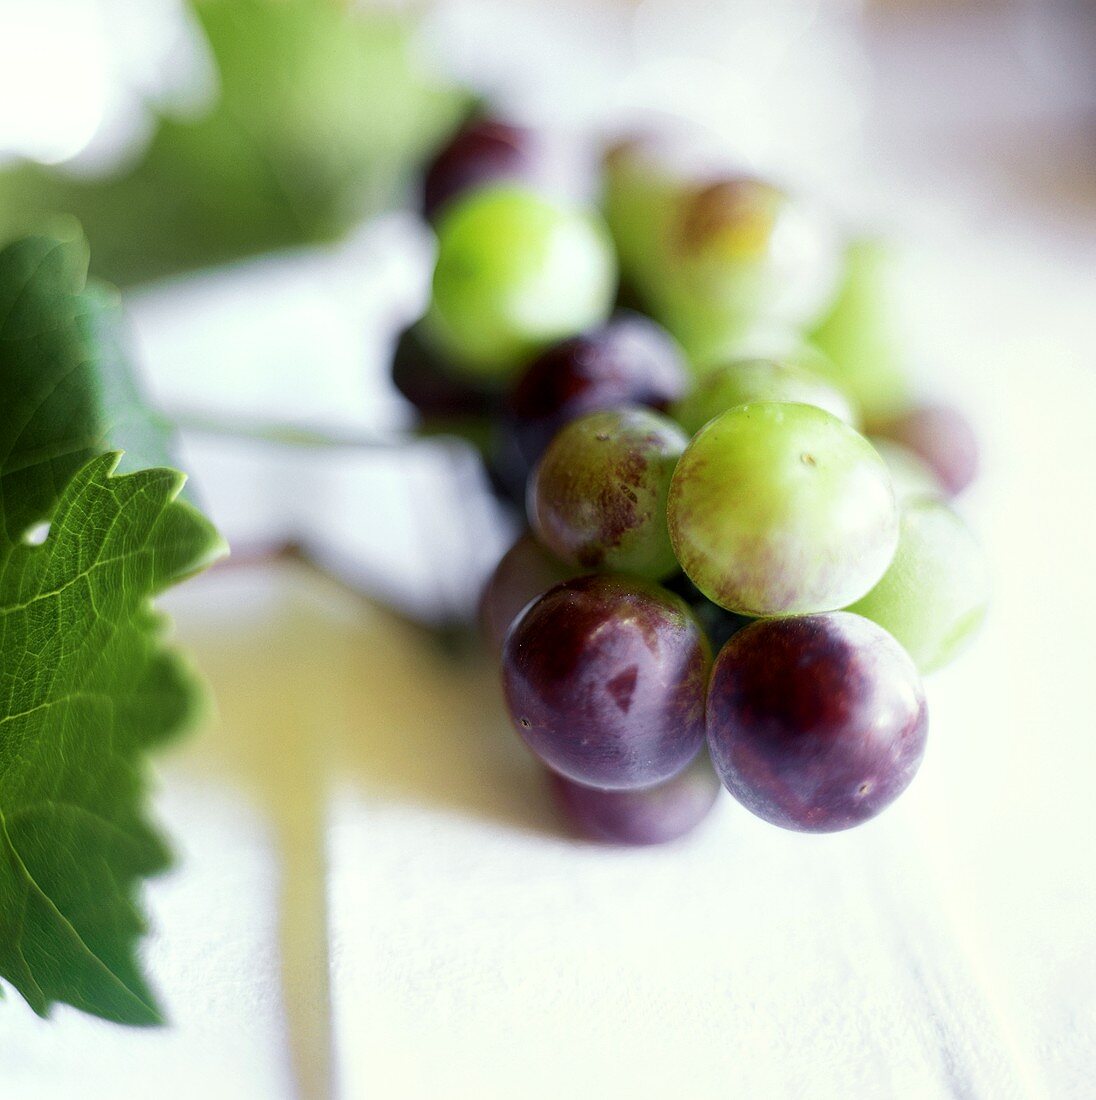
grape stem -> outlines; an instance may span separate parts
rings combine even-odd
[[[447,441],[453,437],[434,435],[425,437],[394,431],[366,431],[318,429],[307,425],[236,417],[226,418],[185,409],[168,411],[167,417],[179,430],[223,437],[292,446],[325,449],[351,449],[390,450],[408,446],[424,438],[434,441]]]

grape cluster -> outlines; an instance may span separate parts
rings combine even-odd
[[[600,212],[555,198],[542,188],[544,145],[530,130],[484,117],[469,123],[437,156],[426,176],[422,211],[437,229],[438,249],[429,309],[399,340],[393,379],[427,424],[466,432],[482,446],[497,491],[527,518],[527,528],[488,580],[480,606],[483,634],[500,662],[506,703],[516,731],[545,767],[560,807],[586,836],[622,843],[660,843],[685,834],[711,810],[722,784],[744,807],[771,823],[805,832],[843,830],[877,815],[910,784],[925,751],[927,712],[921,676],[949,662],[977,628],[988,604],[985,569],[977,542],[951,502],[976,473],[976,448],[969,426],[954,409],[914,401],[895,324],[887,249],[873,240],[846,240],[819,210],[769,181],[729,172],[687,174],[648,137],[619,142],[603,156]]]

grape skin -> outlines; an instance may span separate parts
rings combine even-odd
[[[494,410],[490,395],[453,373],[423,340],[415,328],[409,328],[400,335],[393,354],[392,381],[402,396],[412,404],[421,417],[429,420],[487,416]]]
[[[605,183],[602,205],[607,223],[611,231],[622,268],[629,280],[630,288],[646,301],[648,290],[657,276],[660,245],[680,184],[666,169],[656,154],[659,138],[641,134],[618,142],[607,151],[603,160]]]
[[[887,466],[895,489],[896,497],[900,505],[909,500],[929,496],[941,497],[946,495],[943,487],[933,471],[921,457],[907,447],[884,437],[872,435],[869,440]]]
[[[922,498],[909,501],[903,508],[899,543],[893,562],[880,582],[862,599],[848,608],[885,628],[904,646],[923,675],[947,665],[965,646],[985,618],[989,595],[985,564],[980,547],[961,517],[941,499]]]
[[[884,629],[855,614],[839,613],[758,622],[736,634],[720,654],[714,666],[707,708],[708,736],[713,762],[729,792],[753,813],[778,826],[799,831],[828,832],[850,828],[875,816],[905,790],[919,767],[924,752],[928,720],[923,688],[911,658]]]
[[[677,465],[668,499],[668,524],[675,553],[686,574],[708,598],[731,611],[750,616],[805,614],[842,608],[865,594],[880,580],[894,554],[898,537],[898,511],[887,467],[865,439],[831,414],[803,404],[761,403],[733,408],[710,422],[694,438]]]
[[[850,402],[840,391],[795,362],[761,358],[733,361],[708,371],[698,382],[694,390],[674,406],[670,414],[692,436],[714,417],[738,405],[768,401],[814,405],[855,426],[857,418]]]
[[[535,469],[529,485],[527,510],[531,526],[545,545],[562,560],[577,566],[618,570],[657,580],[678,569],[667,527],[666,504],[674,469],[688,439],[671,420],[639,407],[592,413],[565,426],[553,440]]]
[[[798,328],[813,322],[830,303],[840,272],[840,251],[834,227],[814,209],[767,182],[754,177],[720,174],[694,164],[683,175],[680,156],[667,157],[662,136],[644,134],[615,145],[605,156],[606,185],[603,206],[629,286],[684,347],[693,362],[709,361],[729,344],[759,327]]]
[[[634,789],[664,782],[683,770],[701,750],[705,735],[704,703],[710,660],[708,642],[683,601],[658,586],[632,577],[602,574],[583,577],[561,584],[541,597],[518,619],[504,641],[502,667],[504,691],[513,726],[531,750],[550,768],[576,783],[608,789]]]
[[[830,380],[853,398],[867,421],[892,414],[908,403],[909,386],[904,348],[906,343],[898,307],[895,258],[885,243],[871,238],[853,240],[846,249],[842,282],[828,312],[809,336],[810,340],[827,358]]]
[[[654,280],[647,291],[658,317],[682,343],[691,358],[708,358],[713,349],[761,324],[798,328],[815,320],[833,296],[839,271],[837,238],[832,225],[815,210],[765,181],[750,177],[725,177],[684,186],[677,195]]]
[[[692,832],[708,815],[715,805],[722,786],[705,752],[701,754],[684,771],[662,784],[636,790],[616,791],[582,786],[549,771],[547,777],[550,789],[562,812],[579,833],[587,839],[615,844],[642,846],[672,842]]]
[[[564,341],[546,350],[529,365],[508,395],[504,408],[505,430],[513,434],[516,450],[531,470],[557,431],[570,421],[591,412],[627,405],[640,405],[663,411],[685,392],[688,377],[682,354],[668,333],[651,319],[627,312],[619,314],[602,327]]]
[[[500,655],[506,634],[521,612],[534,600],[556,585],[575,576],[575,570],[552,556],[530,533],[526,532],[510,548],[502,558],[486,584],[480,600],[479,613],[481,632],[492,652]]]
[[[949,406],[936,404],[917,406],[891,418],[878,422],[873,426],[876,433],[910,449],[932,470],[947,495],[956,497],[976,478],[979,464],[978,444],[972,427],[962,413]]]
[[[548,345],[602,323],[611,309],[616,287],[616,268],[607,232],[595,216],[509,183],[476,189],[448,203],[438,225],[438,254],[433,277],[431,305],[421,325],[429,341],[460,369],[487,382],[501,384],[514,375],[528,359]]]
[[[444,206],[451,200],[462,193],[476,187],[505,180],[535,182],[543,154],[533,130],[490,117],[481,117],[472,120],[462,127],[438,153],[425,171],[422,198],[422,211],[427,220],[435,220]]]
[[[844,395],[848,401],[852,400],[841,385],[833,380],[834,368],[824,353],[804,339],[801,333],[794,329],[762,321],[744,330],[731,333],[723,341],[708,348],[702,356],[693,356],[690,361],[696,376],[701,379],[710,371],[721,368],[729,363],[749,359],[764,359],[791,364],[810,373],[813,377],[826,380]]]

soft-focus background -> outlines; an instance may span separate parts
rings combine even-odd
[[[146,958],[173,1022],[161,1032],[127,1032],[62,1009],[44,1023],[12,997],[0,1006],[0,1094],[19,1097],[707,1097],[1090,1097],[1096,1066],[1096,888],[1092,671],[1096,662],[1092,453],[1096,438],[1096,5],[1087,0],[448,0],[379,4],[297,0],[0,0],[0,240],[70,211],[89,233],[95,270],[121,285],[149,394],[183,426],[181,463],[233,548],[233,559],[170,598],[179,636],[212,686],[218,713],[207,729],[164,763],[156,810],[177,842],[180,866],[148,891],[155,927]],[[966,505],[993,561],[995,607],[977,646],[929,685],[934,721],[929,759],[909,796],[871,827],[831,838],[780,834],[727,803],[695,838],[658,852],[591,849],[561,834],[535,772],[504,723],[491,667],[446,656],[426,627],[464,614],[510,534],[471,451],[453,442],[404,440],[409,414],[386,377],[393,333],[421,308],[432,250],[429,234],[412,214],[415,169],[478,94],[559,143],[562,187],[581,189],[583,157],[601,136],[654,120],[686,120],[742,162],[816,194],[847,222],[901,241],[903,313],[924,388],[962,404],[983,439],[985,475]],[[317,431],[345,445],[312,447],[260,439],[271,424]]]

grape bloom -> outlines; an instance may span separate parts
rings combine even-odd
[[[705,738],[704,701],[710,658],[709,643],[683,600],[652,584],[630,577],[609,574],[583,577],[552,588],[526,611],[508,634],[503,649],[503,679],[508,707],[516,728],[531,750],[548,766],[573,782],[608,789],[632,789],[664,782],[683,770],[700,752]]]

